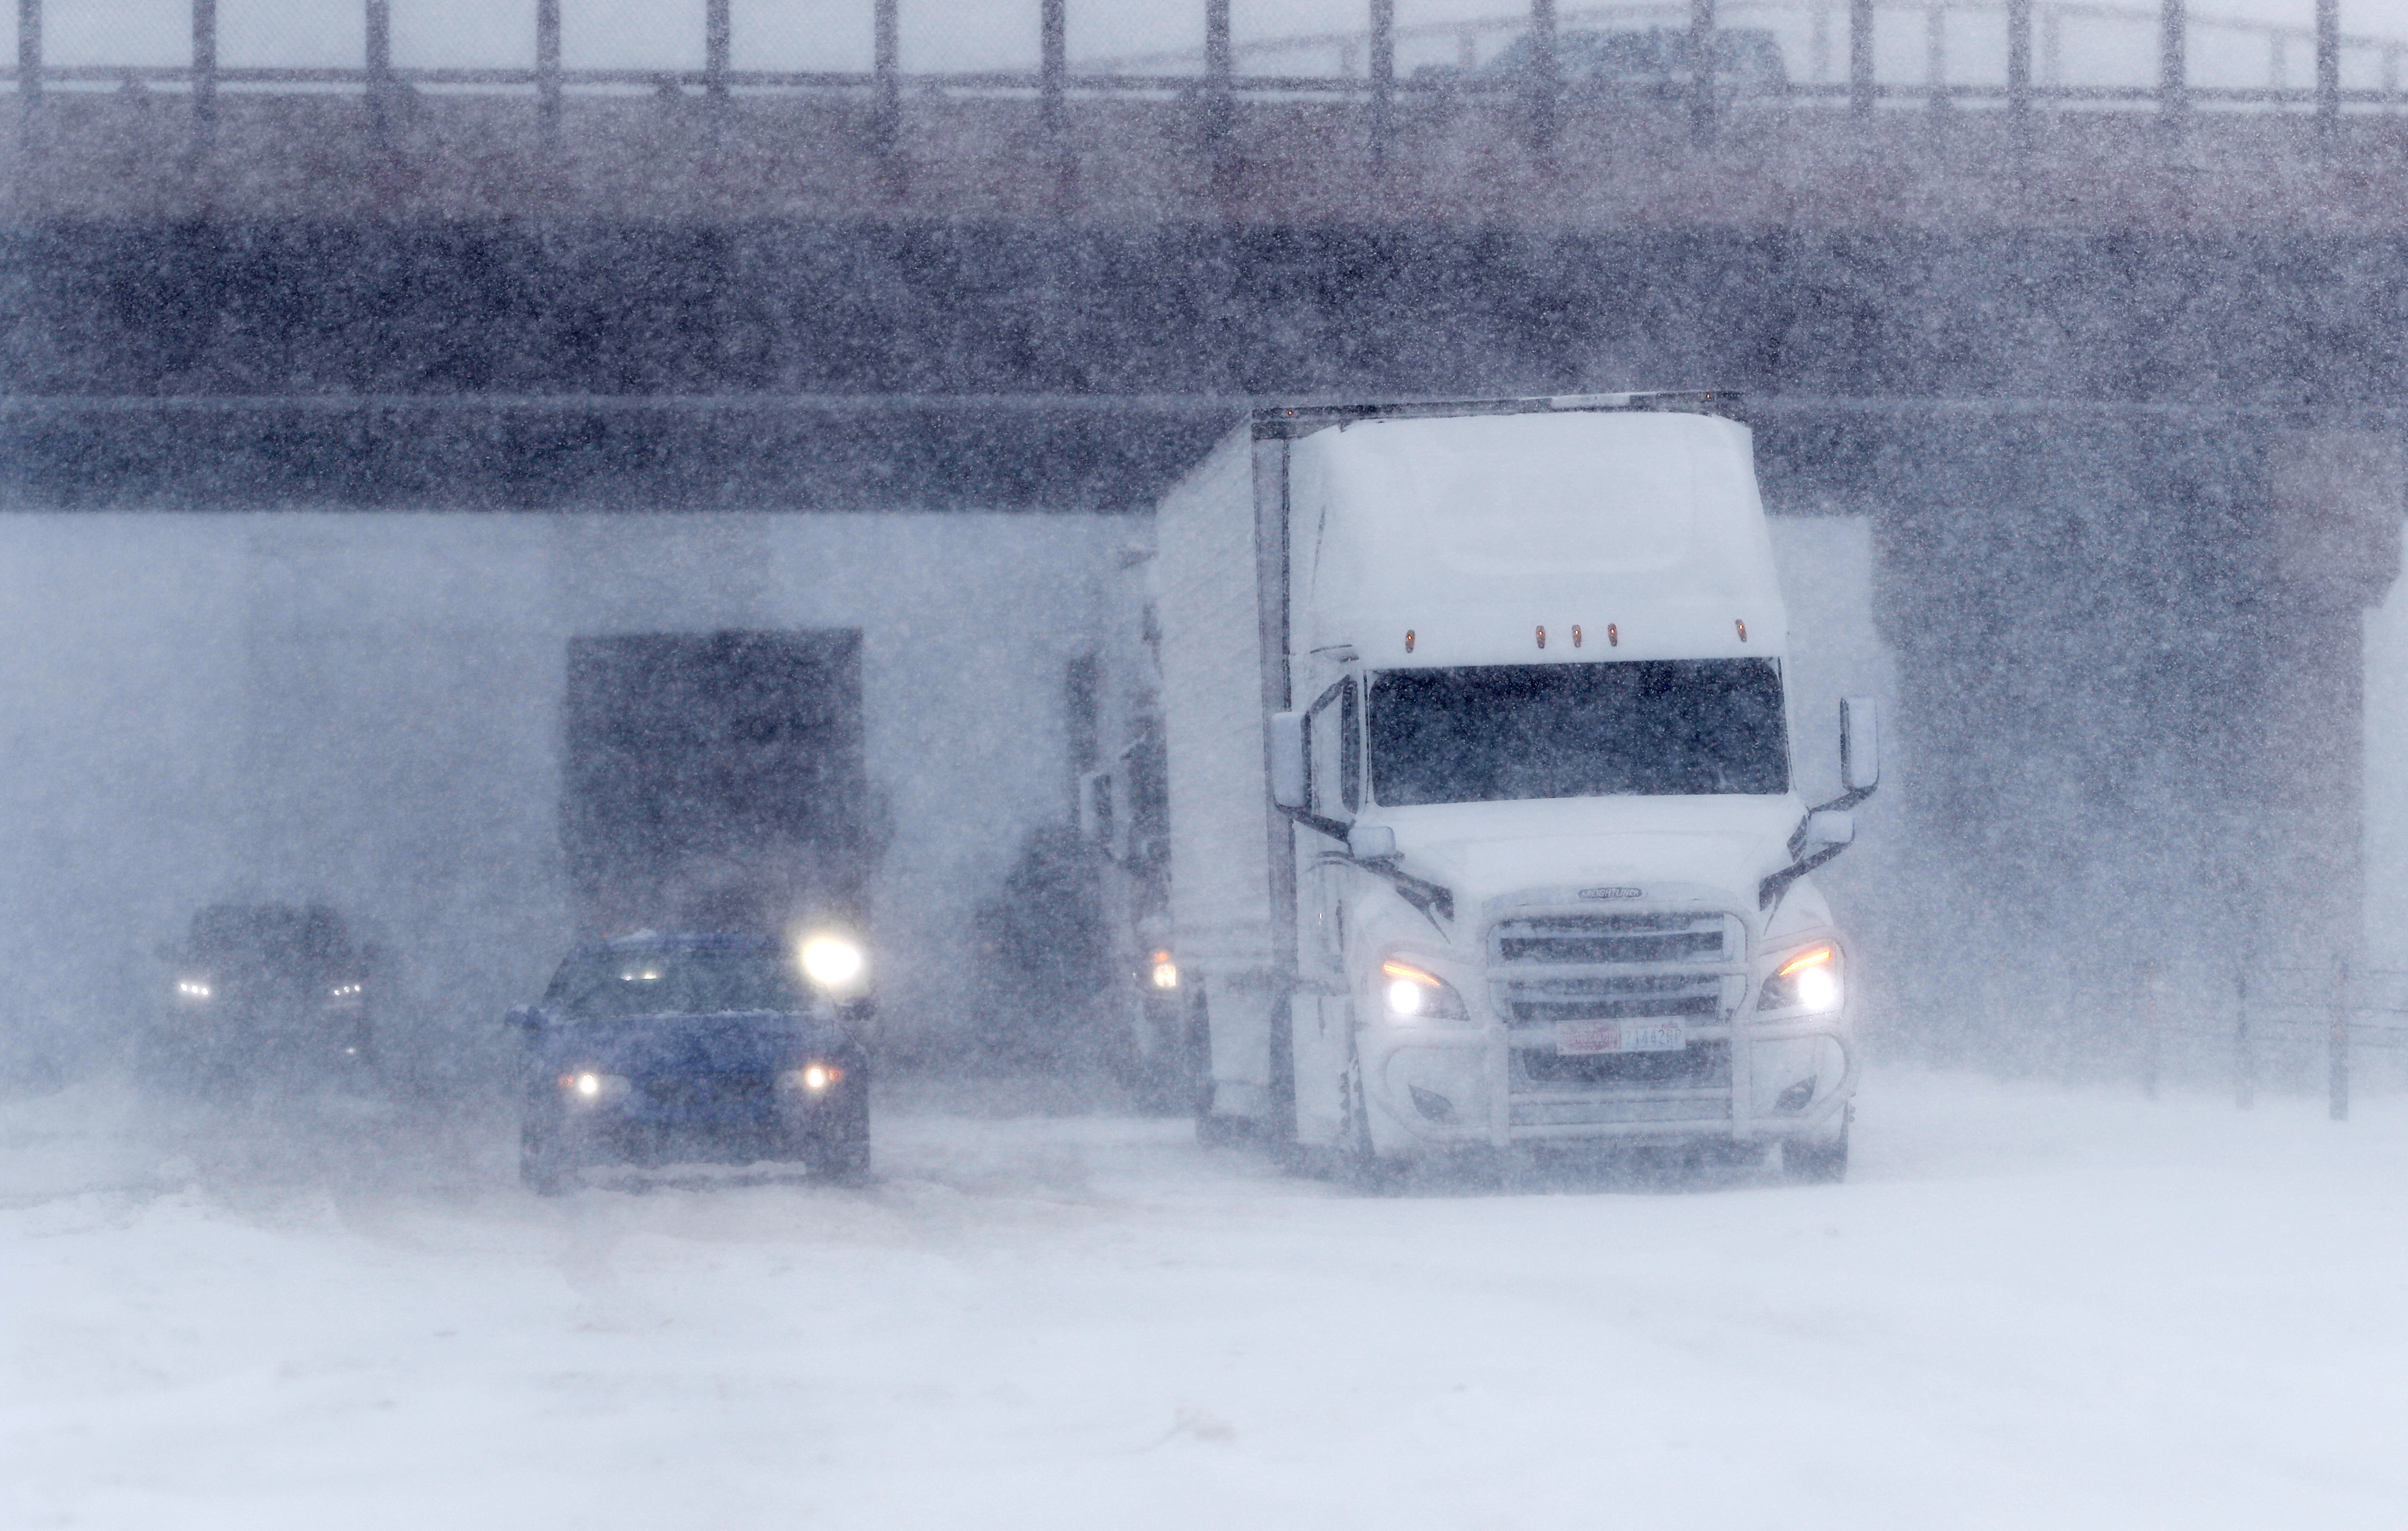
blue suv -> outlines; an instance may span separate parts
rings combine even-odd
[[[824,1175],[852,1180],[866,1174],[869,1161],[868,1058],[855,1033],[867,1017],[866,959],[857,942],[835,932],[812,936],[799,952],[760,936],[642,934],[581,947],[566,959],[539,1003],[509,1013],[526,1041],[522,1079],[522,1179],[539,1195],[568,1189],[587,1166],[607,1163],[798,1161]]]

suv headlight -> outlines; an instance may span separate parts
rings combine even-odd
[[[1446,981],[1418,966],[1394,957],[1382,964],[1381,983],[1383,1009],[1392,1023],[1412,1023],[1430,1020],[1467,1021],[1469,1013],[1459,994]]]
[[[1840,1009],[1842,998],[1840,952],[1834,944],[1823,941],[1790,954],[1764,982],[1757,1009],[1761,1011],[1794,1009],[1825,1013]]]

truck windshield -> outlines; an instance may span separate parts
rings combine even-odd
[[[1381,672],[1370,687],[1368,727],[1372,789],[1378,802],[1394,806],[1624,794],[1778,794],[1789,789],[1781,674],[1770,659],[1737,659],[1439,668]]]
[[[545,997],[545,1006],[570,1020],[660,1015],[694,1015],[745,1011],[803,1012],[810,1004],[790,957],[773,949],[673,949],[653,952],[586,953],[572,957],[557,974]]]

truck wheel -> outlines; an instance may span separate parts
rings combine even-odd
[[[1783,1145],[1783,1168],[1785,1179],[1795,1184],[1838,1183],[1843,1180],[1847,1171],[1851,1123],[1843,1121],[1842,1131],[1835,1139],[1825,1143],[1788,1141]]]
[[[555,1131],[527,1123],[521,1132],[520,1178],[524,1187],[540,1196],[557,1196],[572,1187],[576,1180],[576,1166]]]

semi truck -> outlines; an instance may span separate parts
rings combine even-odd
[[[1372,1174],[1463,1152],[1628,1149],[1764,1157],[1777,1144],[1791,1179],[1829,1181],[1844,1175],[1857,1069],[1847,940],[1812,874],[1854,839],[1853,809],[1879,782],[1877,719],[1870,698],[1842,703],[1840,790],[1811,808],[1792,780],[1784,610],[1746,427],[1734,395],[1699,392],[1255,409],[1166,493],[1156,508],[1154,570],[1169,835],[1170,961],[1205,1037],[1198,1131],[1208,1141],[1262,1138],[1308,1159]]]
[[[594,636],[572,638],[567,652],[561,834],[577,933],[586,942],[650,932],[763,935],[784,939],[794,950],[847,951],[848,1022],[861,1027],[870,1020],[870,889],[888,837],[884,803],[867,774],[860,633],[857,629]]]

